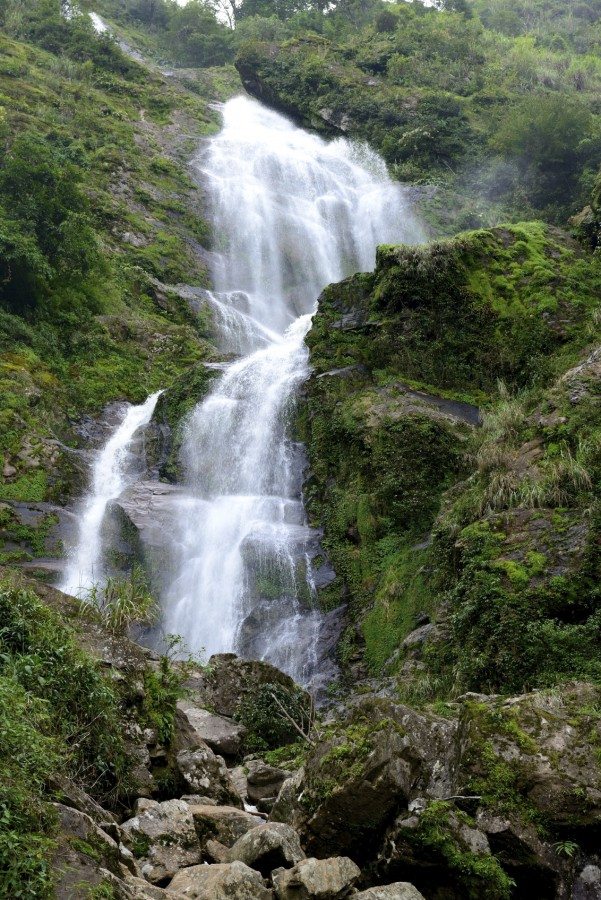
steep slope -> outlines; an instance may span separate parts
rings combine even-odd
[[[0,456],[3,468],[0,489],[0,556],[4,562],[60,553],[59,505],[82,489],[88,468],[78,449],[82,432],[93,438],[89,416],[96,417],[109,401],[139,402],[201,360],[215,358],[208,315],[185,295],[163,286],[162,282],[208,286],[207,256],[211,238],[187,164],[205,135],[218,128],[218,116],[210,103],[236,83],[229,70],[204,74],[192,91],[125,56],[109,37],[96,35],[85,22],[67,23],[50,21],[27,44],[0,35],[0,128],[5,151],[0,168]],[[56,47],[51,41],[60,25],[62,37]]]

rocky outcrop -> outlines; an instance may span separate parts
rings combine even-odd
[[[274,873],[273,880],[277,900],[342,900],[350,895],[353,886],[358,880],[361,874],[357,865],[346,856],[326,859],[305,859],[290,869]]]
[[[236,756],[240,752],[246,731],[244,727],[234,721],[195,706],[187,700],[178,702],[178,733],[180,745],[187,743],[193,747],[205,742],[214,753],[226,756]]]
[[[451,793],[455,760],[453,751],[457,729],[456,722],[418,714],[413,710],[381,701],[357,706],[352,712],[346,725],[337,728],[331,738],[320,743],[307,760],[303,775],[285,783],[270,818],[283,819],[302,828],[303,839],[308,850],[321,856],[339,852],[352,853],[356,859],[366,859],[374,852],[388,823],[398,809],[407,805],[417,792],[422,791],[433,797],[442,797]]]
[[[233,862],[208,866],[193,866],[179,872],[173,879],[168,889],[168,896],[191,898],[195,900],[273,900],[273,894],[265,885],[260,875],[241,862]]]
[[[229,859],[233,861],[238,860],[261,872],[265,877],[277,868],[290,868],[305,858],[296,830],[285,824],[277,823],[268,823],[254,828],[249,831],[234,844],[229,853]]]

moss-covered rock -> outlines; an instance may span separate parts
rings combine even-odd
[[[338,649],[347,670],[362,660],[376,672],[392,657],[400,661],[416,654],[400,644],[417,625],[451,614],[453,652],[436,630],[416,655],[428,658],[429,692],[453,670],[462,684],[478,689],[517,689],[545,683],[572,671],[595,676],[595,642],[596,516],[581,517],[599,491],[598,357],[582,350],[594,335],[601,274],[598,261],[557,230],[535,223],[469,233],[429,247],[380,247],[375,273],[358,275],[325,290],[308,339],[313,369],[300,422],[311,464],[305,495],[312,522],[325,528],[324,544],[339,577],[320,594],[324,607],[348,599],[352,618]]]

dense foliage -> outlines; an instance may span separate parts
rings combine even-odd
[[[70,776],[100,801],[114,804],[134,786],[127,782],[131,763],[123,743],[120,704],[115,692],[94,661],[77,648],[73,635],[60,619],[31,592],[4,581],[0,585],[0,824],[0,894],[7,897],[43,897],[51,895],[48,857],[53,831],[52,807],[48,803],[48,782],[60,774]]]
[[[558,231],[532,223],[471,233],[425,247],[380,248],[375,274],[357,275],[324,291],[308,340],[316,376],[309,382],[307,406],[301,417],[301,432],[308,445],[312,468],[305,499],[315,524],[325,525],[325,545],[340,579],[322,592],[321,603],[335,606],[346,593],[355,623],[348,628],[339,650],[346,666],[360,654],[374,672],[406,660],[402,640],[418,625],[439,618],[439,642],[429,650],[429,667],[415,689],[430,697],[448,690],[515,691],[551,684],[575,674],[598,678],[601,672],[595,647],[598,637],[600,441],[598,351],[589,358],[591,341],[598,337],[598,298],[601,287],[600,264]]]

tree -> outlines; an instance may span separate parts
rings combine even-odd
[[[167,31],[167,40],[169,44],[186,65],[203,67],[224,64],[231,59],[232,37],[231,30],[216,20],[214,13],[207,5],[199,0],[192,0],[186,6],[177,8],[172,14]]]
[[[492,149],[517,161],[524,174],[529,176],[532,195],[539,202],[569,202],[573,197],[575,183],[584,165],[598,162],[601,155],[598,142],[592,139],[592,117],[590,112],[583,104],[564,95],[546,94],[526,97],[505,115],[491,143]]]

